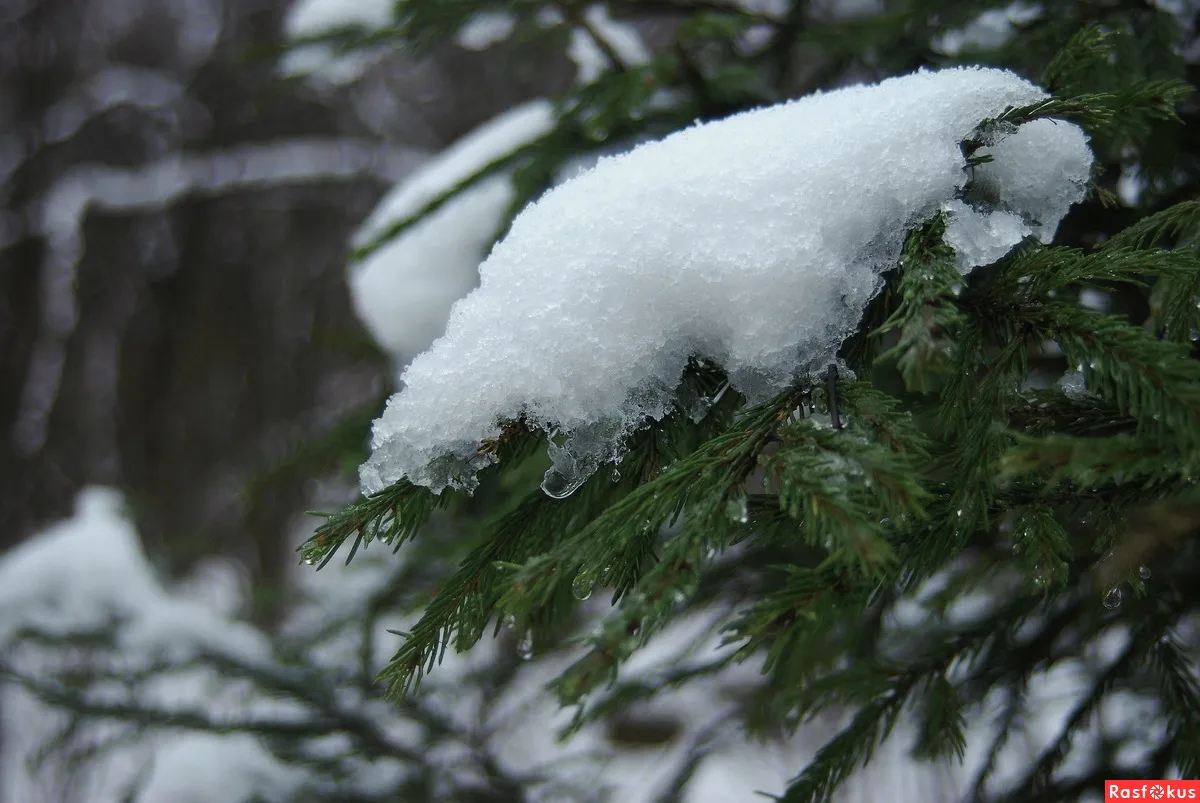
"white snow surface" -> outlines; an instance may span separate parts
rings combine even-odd
[[[476,472],[491,460],[476,454],[481,441],[499,435],[502,421],[524,417],[528,424],[568,438],[549,447],[553,464],[543,488],[554,497],[568,494],[602,463],[619,460],[623,439],[646,419],[664,417],[689,355],[700,355],[723,365],[736,389],[757,402],[830,361],[881,284],[880,274],[896,264],[907,231],[957,201],[970,177],[959,145],[983,120],[1046,96],[1042,89],[1005,70],[957,67],[822,93],[684,130],[599,163],[594,169],[552,190],[525,210],[480,267],[481,285],[453,307],[445,335],[412,362],[401,377],[404,384],[375,423],[371,457],[359,473],[364,492],[373,493],[404,477],[439,493],[445,487],[473,488]],[[973,171],[993,202],[974,211],[1002,222],[992,228],[950,217],[948,235],[962,251],[991,256],[1030,232],[1048,239],[1071,204],[1082,199],[1092,159],[1083,133],[1069,123],[1052,123],[1001,140],[989,150],[996,160]],[[1009,225],[1014,213],[1026,221],[1022,228]]]
[[[378,344],[403,365],[443,334],[451,306],[478,284],[478,267],[516,195],[511,184],[511,171],[503,171],[484,178],[350,268],[348,282],[354,310]],[[379,237],[393,224],[416,215],[424,206],[495,160],[505,156],[551,131],[555,123],[554,107],[548,100],[536,100],[515,108],[484,124],[414,172],[386,195],[352,239],[355,246],[364,246]]]

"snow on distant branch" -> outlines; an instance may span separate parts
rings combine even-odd
[[[77,321],[75,293],[76,267],[84,252],[82,225],[90,209],[129,212],[160,209],[187,195],[209,195],[256,187],[276,186],[366,175],[395,180],[414,168],[425,155],[419,150],[403,150],[355,139],[325,139],[313,138],[275,141],[207,153],[174,153],[134,168],[97,164],[80,164],[64,175],[37,201],[30,227],[47,242],[41,277],[41,328],[34,343],[20,407],[12,433],[13,445],[23,454],[35,454],[43,445],[48,418],[58,393],[66,352],[66,342]]]
[[[1039,18],[1042,14],[1042,6],[1038,4],[1030,4],[1019,0],[1002,9],[990,9],[983,12],[963,28],[948,31],[937,37],[933,43],[935,49],[948,55],[955,56],[968,49],[993,49],[1001,47],[1007,43],[1016,30],[1016,26],[1027,24]]]
[[[643,65],[650,60],[651,53],[632,24],[612,20],[604,4],[593,4],[585,10],[580,24],[573,29],[567,54],[577,66],[577,82],[583,84],[594,82],[603,74],[615,68],[625,68]]]
[[[516,197],[508,170],[481,179],[429,215],[370,252],[364,260],[350,267],[348,282],[355,311],[375,340],[401,364],[405,364],[442,334],[452,305],[478,284],[478,267]],[[385,196],[353,238],[355,248],[373,244],[395,224],[418,215],[425,206],[491,164],[552,131],[556,120],[552,103],[538,99],[515,108],[487,122],[410,175]]]
[[[1049,240],[1066,210],[1084,194],[1092,160],[1085,136],[1075,125],[1050,121],[1028,125],[997,144],[973,180],[988,183],[987,201],[970,206],[961,193],[970,178],[960,145],[987,118],[1046,96],[1042,90],[1006,70],[962,68],[889,79],[877,85],[855,86],[697,126],[601,162],[591,171],[558,187],[521,213],[480,269],[481,285],[453,308],[446,334],[402,374],[404,386],[374,425],[373,454],[360,473],[364,492],[373,493],[403,477],[438,492],[447,487],[473,488],[476,472],[492,459],[477,453],[481,441],[498,436],[502,421],[522,418],[534,428],[568,436],[564,446],[551,444],[552,467],[543,486],[554,496],[569,493],[602,463],[619,460],[624,438],[647,418],[659,420],[671,410],[673,393],[690,354],[721,363],[736,388],[751,400],[763,399],[831,359],[898,258],[907,231],[941,211],[949,212],[948,237],[966,258],[962,270],[996,258],[1031,233]]]
[[[512,14],[498,11],[481,11],[473,15],[456,34],[456,43],[466,49],[481,51],[508,38],[515,28],[516,20]]]
[[[384,28],[391,22],[397,0],[298,0],[289,8],[284,21],[284,34],[288,40],[301,40],[316,37],[346,28],[355,27],[371,31]],[[280,69],[285,75],[308,76],[333,85],[346,84],[359,78],[386,50],[379,48],[367,48],[345,53],[338,53],[333,46],[320,42],[305,44],[288,51],[281,60]]]
[[[119,621],[118,640],[129,656],[167,654],[180,661],[197,651],[224,652],[250,659],[264,658],[269,652],[268,642],[253,628],[233,624],[201,604],[173,597],[162,587],[141,547],[138,535],[122,512],[120,495],[110,489],[92,488],[79,494],[75,517],[54,526],[4,555],[0,562],[0,648],[24,629],[66,635],[100,628]]]

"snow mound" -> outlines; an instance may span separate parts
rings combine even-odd
[[[672,409],[674,389],[691,354],[723,365],[734,387],[753,401],[762,400],[831,361],[881,284],[881,274],[897,262],[907,231],[943,210],[949,214],[947,238],[966,256],[962,271],[996,258],[1031,233],[1049,239],[1069,206],[1083,198],[1092,158],[1083,133],[1068,123],[1031,124],[984,150],[996,160],[974,171],[980,191],[964,192],[971,177],[959,144],[984,120],[1046,96],[1042,90],[1012,73],[996,69],[958,68],[917,74],[811,96],[687,129],[599,163],[594,169],[557,187],[522,212],[480,268],[480,286],[453,307],[445,335],[411,363],[401,377],[404,386],[374,425],[373,454],[360,471],[362,489],[371,494],[404,477],[438,493],[446,487],[473,489],[476,472],[494,459],[477,453],[481,441],[498,436],[503,421],[519,418],[555,436],[549,448],[553,464],[542,487],[553,497],[573,492],[601,463],[620,460],[625,437],[648,419],[660,419]]]
[[[479,181],[350,268],[348,283],[355,312],[378,344],[402,365],[426,349],[443,331],[452,305],[478,284],[478,267],[515,197],[510,171],[502,171]],[[556,119],[552,103],[539,99],[510,110],[473,131],[397,185],[378,205],[352,240],[356,247],[365,246],[384,234],[390,226],[417,214],[423,207],[488,165],[553,130]]]
[[[75,517],[51,527],[0,557],[0,649],[24,628],[63,635],[105,626],[114,618],[122,622],[116,637],[128,655],[169,656],[179,661],[199,651],[219,652],[254,660],[266,658],[270,650],[264,637],[251,627],[229,622],[200,603],[172,596],[159,582],[131,523],[123,516],[121,496],[111,489],[89,488],[78,494]]]

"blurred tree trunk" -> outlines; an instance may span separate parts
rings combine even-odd
[[[0,549],[69,511],[76,489],[91,483],[114,483],[127,491],[149,550],[174,574],[205,554],[224,553],[243,561],[259,585],[275,585],[287,560],[287,526],[303,502],[310,474],[279,468],[300,445],[327,430],[349,411],[378,402],[388,368],[367,343],[344,290],[344,247],[349,234],[391,182],[417,163],[413,149],[438,149],[506,107],[563,86],[571,77],[561,56],[471,53],[452,47],[419,65],[390,56],[355,86],[320,93],[300,81],[280,81],[271,59],[254,57],[276,43],[284,5],[270,0],[66,0],[38,3],[20,0],[0,9],[0,107],[9,123],[0,140],[0,478]],[[270,622],[275,603],[264,603],[255,618]],[[241,171],[266,176],[251,183]]]

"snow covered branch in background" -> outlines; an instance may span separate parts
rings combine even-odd
[[[951,56],[957,56],[965,50],[989,50],[1001,47],[1009,41],[1018,26],[1028,24],[1038,19],[1043,14],[1041,5],[1017,1],[1002,9],[990,9],[983,12],[963,28],[944,32],[932,42],[934,49]]]
[[[626,69],[646,64],[651,58],[650,51],[632,24],[614,21],[603,4],[593,4],[585,10],[572,31],[568,54],[577,67],[576,82],[582,84],[588,84],[595,81],[605,73],[615,69]]]
[[[557,122],[552,103],[540,99],[508,111],[469,134],[402,181],[384,197],[351,241],[355,249],[375,246],[362,261],[350,266],[348,282],[355,311],[375,340],[402,366],[422,351],[443,333],[452,305],[478,284],[478,267],[497,234],[515,197],[509,169],[484,177],[396,236],[380,242],[389,229],[420,214],[426,206],[493,163],[548,134]]]
[[[76,517],[54,527],[0,559],[0,677],[16,683],[5,696],[8,718],[24,711],[27,721],[47,724],[40,733],[7,720],[7,739],[24,747],[25,754],[94,762],[80,782],[89,803],[131,799],[141,803],[314,799],[391,799],[407,778],[431,771],[430,764],[453,755],[454,769],[437,767],[436,780],[446,797],[476,778],[495,776],[494,758],[472,729],[472,699],[454,709],[438,710],[424,701],[395,705],[375,695],[372,678],[386,656],[374,654],[358,665],[358,627],[383,629],[378,593],[394,589],[399,570],[351,571],[342,589],[330,589],[301,605],[284,627],[287,636],[275,639],[233,618],[235,604],[215,605],[187,597],[186,589],[166,590],[157,580],[113,491],[91,488],[80,495]],[[33,800],[37,778],[18,771],[6,772],[9,801]],[[401,585],[414,585],[412,576],[400,579]]]
[[[5,729],[10,749],[4,775],[8,801],[47,799],[35,791],[44,775],[26,773],[22,756],[81,761],[78,793],[89,803],[114,803],[132,790],[135,803],[239,803],[256,797],[270,801],[357,799],[394,801],[410,781],[428,784],[434,800],[458,799],[466,790],[523,789],[524,799],[650,803],[675,790],[689,803],[715,803],[751,797],[756,789],[777,793],[826,739],[829,722],[816,722],[785,742],[747,743],[741,731],[738,702],[761,680],[757,662],[731,663],[733,649],[717,631],[732,603],[718,603],[684,617],[623,666],[616,689],[655,688],[656,694],[585,725],[565,743],[557,735],[573,718],[544,686],[581,656],[584,647],[555,650],[524,661],[511,629],[462,656],[451,653],[417,698],[385,699],[373,676],[389,659],[387,631],[409,627],[436,564],[364,552],[349,567],[334,563],[318,574],[301,567],[296,576],[300,601],[273,637],[235,619],[239,594],[218,575],[169,591],[158,582],[114,491],[93,488],[80,495],[76,518],[50,528],[0,561],[0,678],[15,682],[5,690]],[[865,773],[858,799],[867,800],[872,785],[898,783],[934,800],[945,771],[903,761],[908,731],[902,728],[882,753],[892,757]],[[596,599],[583,606],[582,630],[598,625],[612,607]],[[629,736],[643,728],[660,731],[664,734],[642,743]],[[695,674],[693,681],[675,689],[669,678]]]
[[[84,252],[82,225],[90,210],[129,212],[163,209],[186,195],[210,195],[252,189],[368,175],[390,182],[410,172],[424,157],[424,151],[397,149],[354,139],[279,140],[212,153],[176,153],[135,168],[93,164],[78,165],[56,182],[36,204],[31,225],[48,245],[41,276],[41,325],[34,345],[12,438],[19,452],[31,455],[41,448],[62,375],[67,340],[78,322],[75,295],[76,267]],[[92,391],[102,397],[110,386],[115,393],[117,364],[116,354],[91,356],[96,366],[108,366],[109,383]]]
[[[284,21],[285,38],[295,41],[313,38],[351,27],[371,32],[386,27],[391,21],[397,0],[297,0],[289,8]],[[360,48],[350,52],[338,52],[332,44],[321,42],[312,42],[290,48],[280,61],[279,69],[284,75],[308,77],[317,82],[336,86],[354,82],[387,52],[386,48]]]
[[[553,464],[542,487],[553,496],[569,495],[603,462],[619,461],[624,439],[635,427],[668,414],[686,361],[695,354],[720,363],[743,396],[759,401],[830,361],[899,257],[907,231],[938,213],[947,214],[947,239],[958,252],[961,271],[993,261],[1030,234],[1049,241],[1069,207],[1084,196],[1092,159],[1083,131],[1071,124],[1038,120],[980,150],[994,160],[969,171],[961,145],[982,123],[1009,108],[1045,98],[1043,90],[1006,71],[973,68],[926,72],[831,92],[693,127],[598,164],[593,170],[552,190],[523,212],[480,268],[481,286],[454,307],[445,335],[406,368],[401,389],[374,427],[373,454],[360,473],[364,492],[373,493],[402,478],[439,492],[446,487],[473,488],[476,472],[494,458],[477,452],[482,441],[500,435],[502,421],[519,419],[568,440],[549,445]],[[962,192],[970,180],[984,189],[985,201],[969,201]]]

